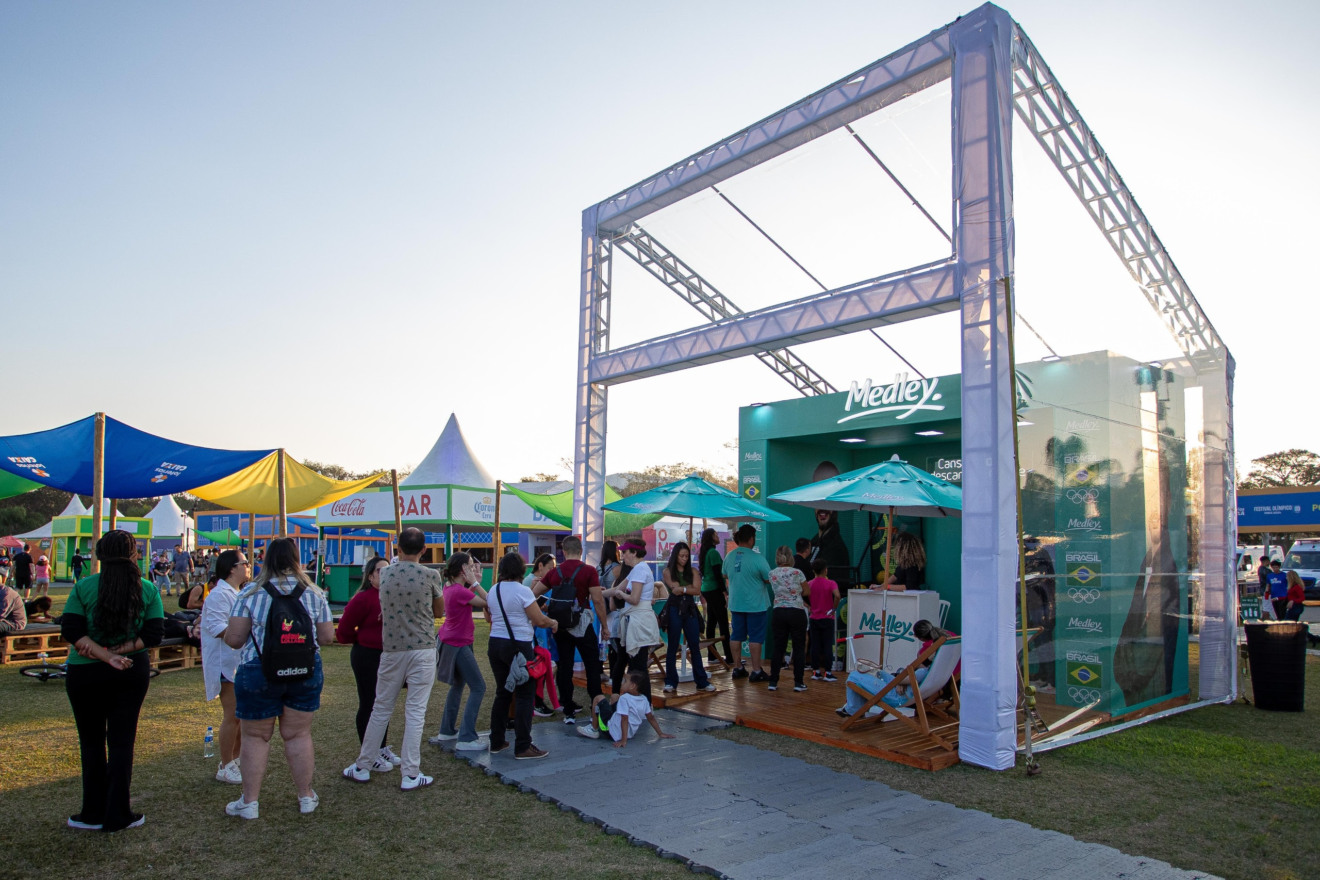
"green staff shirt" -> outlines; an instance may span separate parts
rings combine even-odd
[[[99,590],[99,574],[94,574],[75,584],[63,609],[64,613],[80,615],[86,619],[88,634],[96,643],[106,647],[111,647],[137,637],[145,621],[149,619],[162,619],[164,615],[159,591],[151,582],[144,579],[139,580],[143,595],[143,612],[134,623],[131,633],[105,634],[98,627],[95,616]],[[96,663],[100,660],[82,657],[71,647],[67,662],[73,665]]]
[[[729,583],[729,609],[734,612],[753,613],[766,611],[771,606],[770,568],[766,559],[750,548],[737,547],[725,557],[722,570]]]

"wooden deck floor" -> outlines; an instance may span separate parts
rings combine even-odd
[[[791,671],[781,678],[780,689],[771,693],[765,684],[749,684],[746,679],[734,681],[728,671],[711,674],[716,693],[699,693],[692,682],[680,684],[676,694],[664,695],[662,676],[652,673],[653,705],[704,716],[932,771],[957,764],[958,723],[932,724],[932,730],[951,743],[955,750],[947,751],[910,726],[896,721],[869,724],[859,729],[844,732],[835,710],[846,702],[842,672],[839,681],[832,683],[810,681],[808,672],[807,692],[793,692]],[[1051,728],[1049,734],[1036,734],[1037,738],[1061,732],[1058,722],[1073,711],[1069,706],[1055,706],[1051,694],[1038,697],[1038,713]],[[1068,723],[1067,728],[1108,719],[1086,712]],[[577,687],[586,687],[580,676],[574,678]]]

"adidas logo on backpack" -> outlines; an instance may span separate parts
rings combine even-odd
[[[257,646],[263,672],[267,680],[303,680],[312,676],[316,657],[316,645],[313,620],[300,600],[305,590],[301,584],[288,594],[282,594],[268,583],[262,586],[271,598],[262,645]]]

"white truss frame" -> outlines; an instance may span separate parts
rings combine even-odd
[[[735,357],[757,355],[805,393],[820,393],[823,381],[785,347],[955,309],[961,310],[964,491],[962,573],[966,615],[993,624],[964,632],[965,659],[959,753],[964,760],[999,770],[1015,760],[1017,683],[1013,585],[1017,575],[1015,468],[1012,435],[1014,403],[1005,291],[1014,273],[1011,119],[1017,113],[1063,175],[1184,351],[1201,370],[1226,376],[1223,399],[1231,406],[1232,359],[1106,155],[1029,40],[1007,13],[990,4],[584,211],[576,431],[574,526],[594,558],[602,541],[608,386]],[[952,79],[952,258],[745,313],[635,224],[648,215],[946,79]],[[709,323],[617,349],[610,349],[611,261],[616,246],[698,309]],[[1201,694],[1212,699],[1236,693],[1228,625],[1214,635],[1208,673],[1206,631],[1202,631]],[[1211,500],[1204,524],[1216,546],[1233,540],[1231,483],[1221,499]],[[1205,476],[1219,481],[1231,470],[1231,422],[1205,426],[1230,451],[1226,461],[1207,460]],[[1215,578],[1215,568],[1206,560],[1206,579]],[[1228,577],[1232,560],[1224,558],[1223,577]]]

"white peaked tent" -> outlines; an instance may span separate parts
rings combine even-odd
[[[195,534],[195,525],[192,520],[178,505],[172,496],[166,495],[160,498],[157,504],[146,516],[152,523],[152,538],[172,538],[181,540]]]
[[[422,462],[401,482],[400,486],[460,486],[490,490],[494,489],[496,480],[475,457],[467,443],[455,415],[451,414],[441,434]]]
[[[81,501],[80,497],[75,493],[71,497],[67,505],[57,516],[82,516],[89,515],[90,511]]]
[[[48,539],[52,537],[53,520],[32,531],[26,533],[12,536],[20,540],[39,539]]]

